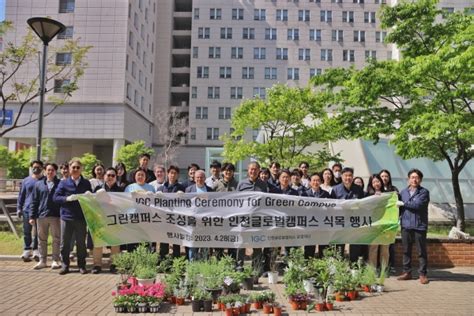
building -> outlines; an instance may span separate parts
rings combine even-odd
[[[6,2],[6,19],[14,22],[15,30],[5,35],[4,42],[18,43],[28,30],[26,20],[33,16],[47,16],[62,22],[67,28],[64,34],[60,34],[50,43],[50,47],[59,46],[67,39],[79,39],[80,44],[93,46],[87,55],[88,67],[79,82],[79,88],[68,102],[57,109],[44,120],[43,137],[53,139],[58,147],[57,161],[63,161],[86,152],[95,153],[105,164],[110,165],[118,148],[125,143],[141,139],[151,146],[152,142],[155,88],[155,63],[157,39],[157,2],[149,0],[131,1],[116,1],[112,0],[90,1],[59,0],[55,1],[39,0],[31,1],[10,0]],[[10,147],[15,148],[15,142],[34,144],[36,135],[36,123],[11,131],[2,142],[10,142]],[[18,74],[18,78],[33,78],[38,76],[38,65],[32,64]],[[61,82],[49,82],[48,87],[55,85],[55,93],[61,93]],[[66,62],[70,61],[70,55],[52,56],[51,52],[50,57]],[[34,111],[37,106],[37,101],[27,108],[26,115]],[[46,102],[45,113],[52,106]]]

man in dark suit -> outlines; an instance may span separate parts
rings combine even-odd
[[[206,182],[206,176],[204,171],[202,170],[197,170],[194,174],[194,178],[195,184],[193,184],[187,187],[185,192],[188,193],[198,193],[196,194],[203,193],[212,192],[213,190],[212,188],[207,185],[206,186],[205,180]],[[200,248],[194,247],[189,247],[187,252],[189,260],[191,261],[195,259],[199,259],[197,257],[199,254]]]
[[[331,198],[336,199],[360,199],[364,198],[364,194],[363,189],[359,186],[353,183],[353,178],[354,170],[348,167],[342,168],[341,177],[342,181],[339,185],[334,186],[331,192]],[[350,245],[349,250],[349,257],[352,262],[356,262],[359,256],[365,256],[368,251],[368,247],[365,245]],[[343,245],[338,245],[339,247]],[[342,253],[343,255],[343,248]]]
[[[154,174],[153,170],[149,169],[148,170],[148,165],[151,158],[150,154],[144,153],[139,156],[139,167],[136,169],[141,169],[146,170],[146,183],[149,183],[155,180],[156,180],[155,174]],[[129,177],[128,179],[129,183],[135,183],[135,174],[136,170],[130,172]]]
[[[398,280],[408,280],[412,279],[411,271],[412,269],[411,264],[412,246],[415,242],[418,253],[419,259],[419,279],[421,284],[426,284],[429,282],[427,276],[427,245],[426,241],[428,221],[428,207],[430,200],[430,196],[429,191],[421,186],[421,182],[423,178],[423,173],[417,169],[411,169],[408,173],[408,178],[409,186],[400,192],[400,196],[404,205],[401,208],[401,230],[403,250],[403,273],[398,278]]]
[[[318,173],[313,173],[310,177],[309,185],[310,187],[304,191],[302,196],[317,198],[330,198],[330,194],[326,191],[321,188],[320,186],[322,182],[322,175]],[[306,259],[314,257],[316,246],[314,245],[305,245],[304,248],[304,255]],[[318,251],[319,257],[323,257],[323,251],[328,245],[319,245]]]

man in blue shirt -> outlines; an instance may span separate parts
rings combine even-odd
[[[423,178],[423,173],[417,169],[411,169],[408,173],[408,178],[409,186],[400,192],[401,199],[404,205],[401,208],[401,230],[403,250],[403,273],[398,278],[398,280],[408,280],[412,279],[411,273],[412,269],[411,264],[412,246],[415,242],[418,253],[419,261],[419,279],[421,284],[426,284],[429,282],[427,276],[427,244],[426,240],[428,221],[428,207],[430,200],[429,191],[421,186],[421,182]]]
[[[36,182],[42,178],[43,162],[35,159],[30,165],[32,171],[32,175],[27,177],[22,181],[17,203],[17,214],[19,218],[23,216],[24,249],[24,251],[21,257],[24,262],[30,262],[32,257],[39,262],[38,241],[36,231],[37,231],[36,226],[31,225],[29,221],[30,219],[30,209],[32,197]],[[35,227],[35,232],[33,237],[33,227]]]

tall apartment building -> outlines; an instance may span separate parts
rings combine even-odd
[[[180,149],[178,164],[182,166],[195,162],[204,167],[222,151],[220,136],[230,132],[230,119],[234,110],[243,100],[257,96],[265,99],[266,89],[277,83],[283,83],[293,86],[306,86],[310,78],[332,67],[362,67],[368,58],[383,60],[399,57],[396,48],[384,43],[387,32],[381,29],[378,13],[382,5],[394,5],[398,0],[265,0],[243,1],[175,0],[158,2],[158,17],[159,39],[157,66],[159,70],[155,100],[155,107],[180,112],[188,116],[189,128],[185,146]],[[440,5],[448,11],[462,9],[468,6],[470,1],[442,1]],[[254,131],[250,137],[257,137],[258,131]]]
[[[87,55],[88,66],[78,84],[80,89],[75,92],[70,100],[45,119],[43,137],[55,140],[58,148],[57,160],[61,161],[89,152],[96,154],[106,165],[111,165],[113,156],[121,145],[140,139],[145,140],[147,144],[152,145],[155,86],[155,63],[157,40],[157,0],[102,0],[94,1],[54,0],[7,0],[5,19],[14,22],[15,30],[5,35],[4,42],[19,43],[28,30],[26,20],[33,16],[48,16],[63,23],[68,28],[50,43],[51,47],[60,46],[67,38],[78,39],[80,44],[93,46]],[[36,122],[25,127],[16,129],[6,135],[12,148],[16,142],[34,144],[36,133]],[[32,64],[16,76],[20,79],[33,78],[38,76],[38,64]],[[37,100],[24,113],[25,118],[33,111],[37,112]],[[57,85],[56,93],[61,93],[60,82],[50,82],[48,86]],[[60,55],[61,62],[70,62],[70,56]],[[51,104],[45,103],[45,112],[50,108]],[[14,112],[16,107],[12,105]]]

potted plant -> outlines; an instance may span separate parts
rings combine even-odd
[[[275,302],[273,304],[273,310],[274,316],[281,316],[282,314],[282,307],[279,303]]]
[[[145,286],[147,285],[151,285],[155,282],[156,274],[156,267],[152,267],[143,265],[138,265],[135,269],[135,275],[137,279],[139,285]]]
[[[372,285],[374,285],[375,284],[377,280],[376,275],[376,268],[371,265],[367,265],[363,268],[361,278],[361,285],[365,293],[366,292],[371,292]]]
[[[381,263],[381,264],[379,277],[377,281],[377,288],[376,288],[378,293],[382,293],[384,290],[384,283],[387,273],[387,264],[384,262]]]
[[[116,313],[121,313],[125,312],[126,309],[128,304],[128,297],[124,295],[116,295],[115,291],[111,294],[114,295],[113,304],[114,308]]]
[[[328,311],[332,311],[334,308],[334,300],[332,296],[328,296],[326,299],[325,305],[325,309]]]
[[[192,311],[195,312],[200,312],[203,307],[203,302],[205,294],[208,293],[208,292],[200,288],[195,288],[197,289],[194,289],[192,297]]]
[[[179,305],[184,305],[185,301],[185,299],[188,295],[187,289],[183,287],[182,288],[178,288],[174,290],[174,295],[176,298],[176,304]]]
[[[268,283],[271,284],[277,284],[278,282],[278,265],[279,253],[280,249],[278,248],[272,248],[271,251],[269,260],[270,270],[269,272],[268,270]]]
[[[130,298],[127,302],[126,308],[127,306],[127,312],[130,313],[136,313],[138,310],[136,299],[134,296],[130,296]]]
[[[271,314],[273,311],[273,303],[267,302],[263,304],[263,313],[266,314]]]
[[[251,265],[245,265],[242,272],[243,279],[241,283],[241,285],[244,290],[253,290],[254,280],[254,270]]]
[[[148,309],[148,299],[146,295],[144,294],[138,294],[136,297],[136,305],[139,313],[146,313]]]
[[[202,298],[203,300],[203,308],[204,312],[212,312],[213,302],[211,293],[204,291],[203,294]]]

